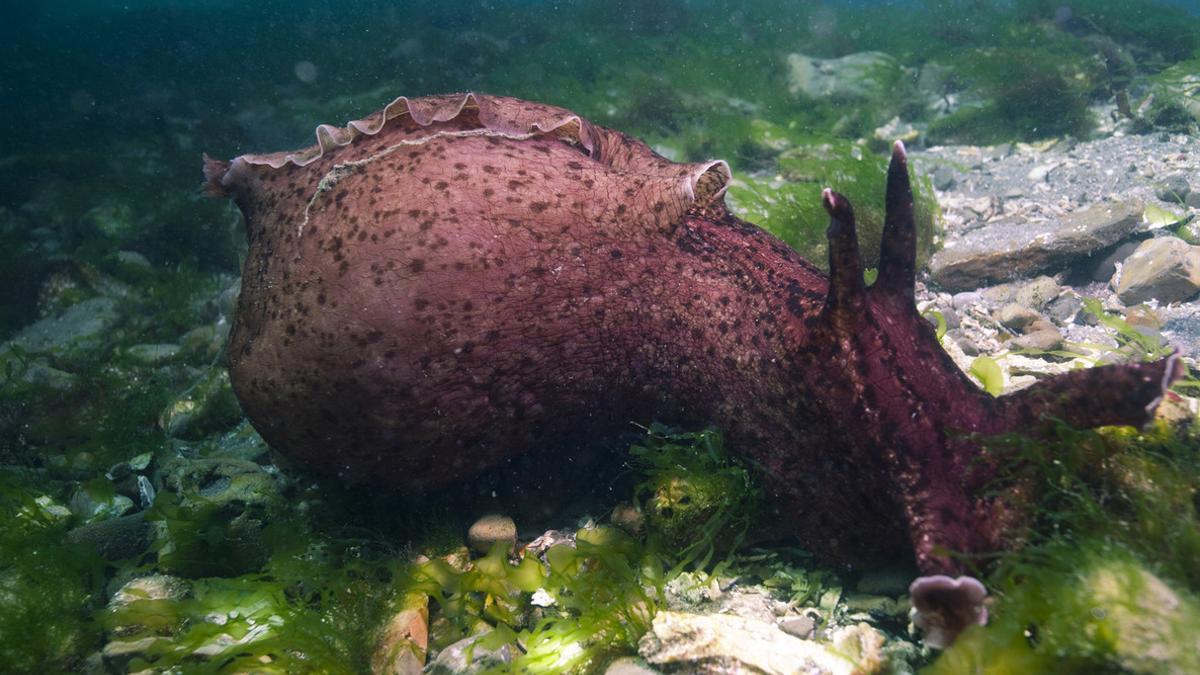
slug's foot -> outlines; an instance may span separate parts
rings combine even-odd
[[[985,625],[989,616],[984,602],[988,592],[981,582],[970,576],[951,577],[943,575],[918,577],[910,586],[910,596],[912,604],[911,616],[915,626],[925,634],[925,644],[936,649],[944,649],[951,645],[960,632],[972,625]]]

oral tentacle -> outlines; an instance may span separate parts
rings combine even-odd
[[[863,276],[864,269],[858,242],[854,215],[850,202],[843,196],[826,187],[822,194],[822,203],[831,218],[827,231],[829,247],[830,281],[824,312],[835,328],[845,328],[866,310],[866,288]]]
[[[916,230],[913,207],[914,201],[907,165],[906,151],[902,142],[896,141],[888,168],[885,199],[885,218],[882,240],[878,276],[873,287],[876,293],[910,304],[914,302],[916,266]]]

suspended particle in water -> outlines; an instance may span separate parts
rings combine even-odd
[[[311,61],[303,60],[294,64],[293,71],[297,79],[307,84],[316,80],[318,75],[318,69]]]

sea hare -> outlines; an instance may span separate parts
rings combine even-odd
[[[631,422],[720,427],[730,447],[757,466],[778,510],[808,547],[833,558],[863,562],[913,553],[923,577],[912,585],[920,621],[948,642],[964,623],[984,620],[982,585],[946,578],[966,571],[962,557],[1003,549],[1025,520],[1018,494],[991,491],[996,465],[981,459],[975,435],[1037,430],[1051,417],[1078,427],[1144,424],[1180,367],[1174,357],[1148,364],[1107,366],[1073,372],[996,399],[982,391],[953,364],[914,305],[915,237],[905,149],[896,143],[887,177],[886,216],[877,280],[866,285],[851,205],[829,189],[821,197],[830,216],[828,277],[774,236],[730,214],[722,200],[731,175],[724,161],[682,165],[662,158],[641,142],[560,108],[503,97],[461,94],[394,100],[381,111],[343,127],[319,126],[316,145],[304,150],[205,162],[209,192],[232,197],[245,215],[250,245],[228,357],[233,386],[249,418],[273,448],[318,470],[406,490],[431,489],[470,477],[529,448],[629,430]]]

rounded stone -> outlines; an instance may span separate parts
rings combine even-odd
[[[1133,305],[1154,299],[1163,304],[1188,300],[1200,292],[1200,247],[1194,247],[1175,237],[1162,237],[1145,241],[1125,260],[1122,270],[1111,283],[1119,298],[1125,305]]]
[[[498,543],[503,542],[507,543],[509,550],[515,548],[517,533],[516,525],[512,518],[499,514],[489,514],[478,519],[469,529],[467,535],[467,541],[470,548],[477,553],[486,554]]]

